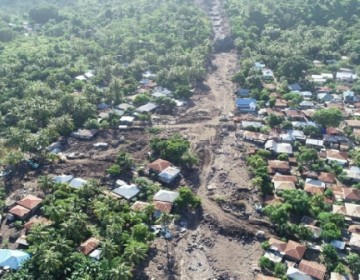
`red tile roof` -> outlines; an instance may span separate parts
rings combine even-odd
[[[353,188],[349,188],[345,187],[346,188],[342,188],[343,194],[344,201],[345,200],[360,201],[360,191],[357,189]]]
[[[99,240],[93,237],[91,237],[80,245],[79,248],[80,252],[84,253],[83,254],[87,255],[89,254],[99,246],[100,242]]]
[[[336,180],[336,176],[333,174],[324,172],[320,172],[320,175],[318,177],[319,180],[324,182],[327,183],[334,183]]]
[[[148,165],[148,168],[156,172],[160,173],[164,170],[172,165],[170,162],[162,159],[157,159]]]
[[[170,213],[172,208],[172,203],[160,201],[154,201],[153,203],[155,207],[155,209],[161,212],[162,213]]]
[[[17,202],[17,204],[22,206],[31,210],[37,207],[42,201],[42,199],[38,197],[32,195],[28,195],[21,200]]]
[[[299,265],[299,270],[315,278],[316,279],[323,280],[325,276],[326,270],[326,266],[323,265],[316,262],[313,262],[305,260],[301,260],[300,264]]]
[[[273,182],[276,181],[289,181],[295,183],[297,183],[298,180],[296,176],[292,175],[283,175],[278,174],[274,175],[274,176],[272,180]]]
[[[320,194],[320,195],[324,193],[324,188],[319,187],[309,184],[305,184],[304,189],[304,191],[309,193],[316,194]]]
[[[18,205],[15,206],[9,210],[9,214],[10,213],[17,216],[21,218],[27,215],[30,211],[30,210],[22,206]]]
[[[275,160],[270,160],[269,159],[268,164],[271,169],[283,169],[290,170],[289,162],[285,161]]]
[[[291,240],[289,240],[287,244],[284,252],[286,256],[290,257],[293,259],[297,260],[301,260],[306,250],[306,248],[303,244],[302,246],[301,244]]]

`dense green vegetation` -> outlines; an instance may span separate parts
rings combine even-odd
[[[336,1],[330,0],[315,1],[285,0],[277,1],[273,0],[259,1],[233,0],[224,0],[225,6],[230,19],[232,31],[235,38],[235,45],[242,55],[243,61],[243,69],[237,76],[239,81],[242,77],[249,83],[255,79],[249,67],[255,61],[263,62],[274,71],[276,76],[282,81],[286,78],[290,82],[294,82],[304,77],[304,71],[310,71],[316,73],[317,70],[312,67],[312,60],[319,60],[324,63],[331,60],[339,61],[342,55],[350,58],[341,64],[328,64],[328,69],[330,73],[341,66],[358,65],[360,61],[360,38],[357,31],[360,26],[359,14],[360,10],[359,2],[355,0]]]
[[[126,96],[134,94],[143,73],[147,70],[157,74],[157,83],[174,90],[177,95],[184,96],[190,95],[188,88],[190,84],[203,78],[205,74],[204,62],[211,48],[209,39],[211,31],[207,18],[190,1],[164,0],[147,1],[143,0],[129,1],[100,1],[91,0],[63,1],[27,1],[23,4],[18,1],[2,1],[0,15],[0,104],[1,135],[5,136],[8,146],[34,152],[43,148],[59,135],[67,135],[77,127],[81,127],[88,121],[95,118],[97,104],[103,102],[116,105],[123,101]],[[95,76],[86,81],[76,80],[76,76],[83,74],[91,69]],[[166,101],[159,99],[160,105]]]

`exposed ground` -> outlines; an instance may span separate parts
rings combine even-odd
[[[219,2],[215,0],[206,6],[203,1],[196,1],[211,15],[215,10],[221,19],[221,26],[214,29],[214,42],[220,50],[222,44],[226,45],[223,52],[217,52],[213,54],[208,76],[203,85],[199,86],[197,94],[193,99],[194,103],[192,107],[179,117],[162,125],[168,131],[179,131],[191,141],[193,148],[201,158],[201,166],[198,182],[189,182],[202,199],[203,213],[197,213],[192,217],[183,220],[189,225],[186,234],[180,234],[174,229],[176,236],[173,241],[166,244],[165,240],[160,239],[154,244],[156,250],[140,279],[146,275],[152,279],[238,279],[249,280],[254,279],[258,268],[257,263],[262,253],[260,243],[253,237],[259,229],[270,235],[267,223],[259,217],[255,210],[257,194],[252,188],[242,153],[247,149],[235,136],[236,126],[230,122],[220,122],[222,116],[231,116],[235,110],[234,86],[230,79],[238,66],[238,58],[234,50],[226,50],[229,43],[225,39],[219,46],[218,39],[226,38],[229,34],[228,26]],[[170,262],[167,266],[167,257],[170,253]]]

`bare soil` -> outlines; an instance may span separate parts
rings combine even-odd
[[[258,199],[257,191],[253,189],[244,160],[245,153],[247,146],[235,138],[236,125],[231,122],[220,122],[221,116],[230,116],[235,113],[235,88],[230,79],[237,69],[239,58],[234,50],[213,54],[208,76],[205,82],[197,88],[197,94],[192,98],[193,106],[177,118],[166,120],[166,124],[159,126],[167,129],[165,133],[180,132],[191,141],[193,149],[199,156],[201,160],[201,167],[198,176],[198,181],[190,180],[186,183],[193,187],[202,200],[202,213],[194,213],[193,217],[182,218],[188,225],[188,229],[184,234],[175,229],[175,239],[168,243],[163,239],[158,239],[153,246],[156,250],[144,269],[144,272],[135,279],[238,279],[249,280],[254,279],[258,270],[257,262],[262,253],[259,241],[254,237],[259,230],[264,232],[267,236],[271,235],[271,227],[268,222],[255,211],[255,204]],[[218,0],[204,2],[200,0],[197,3],[209,13],[217,11],[221,18],[221,26],[214,29],[214,41],[229,36],[229,28],[220,4]]]

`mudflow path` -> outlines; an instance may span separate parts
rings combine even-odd
[[[211,61],[207,78],[197,90],[197,94],[193,99],[195,105],[184,113],[167,124],[162,126],[169,132],[179,132],[190,140],[194,151],[198,154],[201,160],[201,165],[197,187],[197,193],[201,198],[203,211],[187,219],[187,232],[181,233],[175,229],[174,240],[167,242],[163,239],[157,239],[153,247],[153,254],[144,272],[149,279],[179,279],[184,280],[201,279],[227,279],[254,280],[258,269],[257,263],[262,253],[260,243],[254,236],[259,230],[263,231],[267,236],[271,235],[268,224],[255,212],[255,204],[258,198],[256,191],[252,188],[243,156],[244,149],[239,149],[239,140],[235,136],[235,127],[233,123],[220,121],[222,116],[228,116],[234,113],[235,107],[234,85],[231,81],[232,75],[236,72],[238,65],[238,57],[235,51],[230,49],[220,52],[214,51]],[[206,11],[213,23],[214,35],[214,46],[229,35],[229,27],[219,0],[196,0],[196,3]]]

